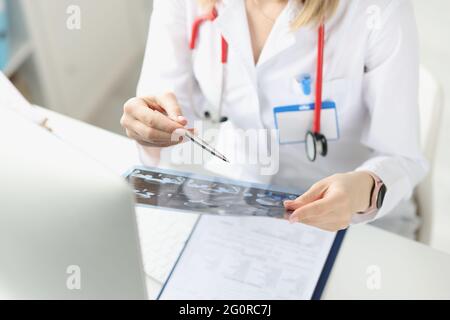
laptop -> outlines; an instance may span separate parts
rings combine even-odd
[[[27,121],[11,110],[0,105],[0,295],[0,299],[146,299],[147,296],[132,192],[124,180],[110,172],[94,161],[71,149],[47,131]]]

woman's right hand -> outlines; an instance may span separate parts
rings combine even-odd
[[[184,128],[188,122],[182,115],[181,109],[174,94],[168,93],[160,96],[138,97],[130,99],[125,103],[123,115],[120,122],[125,129],[128,136],[144,146],[157,147],[166,147],[175,145],[181,142],[183,138],[178,138],[173,134],[175,130]]]

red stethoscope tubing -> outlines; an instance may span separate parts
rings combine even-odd
[[[312,131],[316,134],[320,133],[321,125],[322,96],[323,78],[324,59],[325,37],[325,27],[323,23],[319,26],[318,37],[317,64],[316,82],[315,99],[315,104],[313,120],[313,126]],[[217,10],[214,8],[211,13],[197,18],[195,20],[192,27],[192,32],[190,42],[190,49],[194,51],[199,35],[199,31],[202,24],[208,21],[213,22],[218,16]],[[228,61],[228,43],[222,35],[221,40],[221,63],[225,65]]]
[[[317,134],[320,133],[321,125],[322,96],[323,78],[324,53],[325,41],[325,29],[324,24],[321,24],[319,28],[318,34],[317,67],[316,81],[315,100],[315,104],[313,126],[313,133]]]
[[[214,21],[218,16],[217,10],[214,8],[211,13],[208,14],[200,17],[196,18],[193,24],[192,29],[190,44],[190,49],[193,50],[195,49],[197,41],[199,37],[199,31],[202,24],[209,21],[210,22]],[[225,65],[228,61],[228,44],[224,37],[222,35],[221,40],[221,63]]]

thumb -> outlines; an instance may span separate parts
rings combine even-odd
[[[312,186],[309,190],[302,195],[300,196],[296,199],[292,201],[285,201],[284,204],[286,209],[289,210],[295,210],[303,206],[318,200],[318,199],[322,198],[323,194],[326,189],[325,185],[321,183],[317,183]]]
[[[186,120],[182,115],[181,107],[180,106],[175,95],[172,93],[167,93],[157,98],[158,102],[163,109],[164,109],[167,114],[168,117],[174,121],[178,122],[184,125],[186,125],[187,121]]]

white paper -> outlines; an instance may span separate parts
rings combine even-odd
[[[323,231],[300,224],[291,224],[286,221],[267,218],[257,218],[249,217],[243,218],[208,216],[201,217],[184,251],[161,293],[160,299],[281,299],[311,299],[313,293],[336,234]]]

